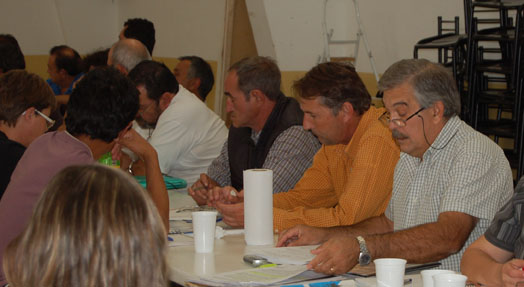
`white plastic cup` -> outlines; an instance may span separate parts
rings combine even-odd
[[[198,253],[209,253],[213,252],[214,246],[214,242],[216,221],[217,211],[197,211],[192,213],[192,217],[195,251]]]
[[[465,287],[467,278],[468,277],[463,275],[457,274],[438,274],[433,276],[434,283],[433,287]]]
[[[200,276],[209,275],[211,275],[215,273],[215,255],[212,253],[195,253],[194,256],[194,273]]]
[[[380,287],[404,287],[404,276],[405,270],[406,260],[397,258],[383,258],[374,260],[376,270],[377,286]]]
[[[450,270],[434,269],[430,269],[428,270],[424,270],[420,272],[423,282],[423,287],[434,287],[434,283],[433,276],[439,274],[455,274],[455,272]]]

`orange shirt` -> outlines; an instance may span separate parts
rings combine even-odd
[[[298,224],[323,227],[354,224],[369,218],[383,214],[388,204],[392,190],[394,168],[399,158],[399,148],[395,143],[388,128],[383,125],[378,119],[385,110],[371,107],[362,117],[352,138],[347,145],[323,145],[314,158],[312,166],[307,170],[294,188],[287,192],[275,194],[273,199],[274,211],[274,228],[280,231]]]

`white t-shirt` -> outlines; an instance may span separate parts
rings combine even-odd
[[[228,131],[223,121],[199,99],[179,84],[179,90],[166,110],[160,115],[156,127],[152,132],[148,140],[158,153],[160,168],[163,174],[184,179],[190,187],[199,177],[201,173],[205,173],[209,165],[220,153],[221,148],[228,136]],[[136,131],[147,139],[148,131],[141,129],[135,124]]]

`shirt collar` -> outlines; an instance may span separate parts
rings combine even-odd
[[[379,116],[386,110],[383,108],[378,108],[371,106],[362,116],[356,129],[350,141],[343,150],[348,156],[352,158],[356,157],[358,150],[357,146],[358,146],[362,137],[366,132],[373,121],[378,121]]]
[[[256,146],[257,142],[258,143],[259,138],[261,134],[261,131],[257,132],[252,129],[251,130],[251,138]]]

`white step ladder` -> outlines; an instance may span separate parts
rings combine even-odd
[[[361,38],[364,42],[364,45],[368,56],[371,68],[377,82],[378,84],[379,78],[375,64],[374,59],[365,34],[362,22],[361,21],[359,8],[357,0],[352,0],[354,5],[355,17],[358,27],[356,37],[356,39],[352,40],[331,40],[334,32],[333,28],[328,31],[327,24],[327,2],[330,0],[324,0],[322,24],[323,31],[324,37],[324,50],[323,55],[319,57],[319,63],[332,61],[332,58],[339,61],[350,62],[356,67],[356,63],[358,58],[359,47]],[[330,52],[330,45],[354,45],[354,51],[353,55],[346,56],[342,57],[331,57]]]

